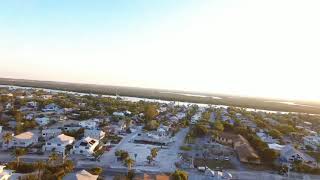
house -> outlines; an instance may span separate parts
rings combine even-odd
[[[274,143],[275,144],[268,144],[269,149],[275,150],[275,151],[279,152],[286,146],[278,144]]]
[[[215,137],[215,140],[220,143],[225,144],[232,145],[237,154],[240,161],[246,163],[259,164],[261,163],[260,158],[250,144],[243,136],[234,134],[228,133],[223,132]]]
[[[38,103],[34,101],[31,101],[27,103],[27,106],[30,108],[36,109],[38,107]]]
[[[113,116],[124,117],[125,115],[125,113],[121,112],[113,112]]]
[[[191,124],[196,124],[200,119],[202,115],[202,112],[199,112],[197,113],[191,117]]]
[[[264,142],[268,144],[272,144],[279,143],[279,141],[275,139],[274,139],[266,133],[264,132],[259,132],[255,134]]]
[[[82,128],[89,129],[97,129],[98,125],[98,123],[96,121],[92,120],[85,120],[87,121],[83,121],[79,122],[79,124]]]
[[[46,142],[46,144],[42,147],[43,151],[53,151],[64,154],[67,145],[72,145],[74,143],[75,139],[74,137],[69,136],[62,134],[60,134],[60,135]]]
[[[93,175],[85,170],[84,170],[74,173],[69,174],[64,177],[63,180],[97,180],[99,176],[97,175]]]
[[[46,107],[41,110],[44,112],[55,112],[59,111],[60,107],[57,105],[53,103],[50,104],[46,106],[44,106]]]
[[[0,180],[9,180],[12,175],[12,172],[14,171],[8,170],[3,169],[7,166],[0,165]]]
[[[82,128],[79,124],[67,124],[63,126],[62,129],[64,131],[70,132],[75,131],[77,131]]]
[[[56,137],[62,133],[62,130],[60,129],[44,129],[41,134],[44,139],[50,139],[54,137]]]
[[[104,138],[105,136],[105,132],[104,132],[101,130],[97,130],[85,129],[84,134],[85,137],[89,137],[100,140]]]
[[[75,154],[89,156],[89,157],[93,155],[95,149],[99,144],[99,140],[88,137],[86,137],[80,140],[75,143],[72,150],[71,151],[72,154]]]
[[[292,146],[291,145],[287,145],[281,150],[280,155],[280,160],[284,163],[293,163],[295,161],[302,161],[302,162],[310,165],[315,164],[315,160],[311,157],[308,155],[304,153],[299,151]]]
[[[51,98],[54,96],[51,95],[41,95],[40,97],[45,100],[53,99]]]
[[[50,120],[48,117],[44,117],[40,118],[35,118],[35,120],[37,123],[38,124],[41,126],[44,126],[49,124]]]
[[[27,120],[32,120],[34,118],[34,114],[30,113],[28,114],[26,114],[24,118]]]
[[[176,117],[180,120],[184,119],[186,117],[186,113],[182,112],[180,112],[176,114]]]
[[[312,149],[317,150],[320,146],[320,137],[318,136],[307,136],[303,138],[304,145],[307,146],[311,147]]]
[[[247,163],[256,164],[260,164],[261,162],[260,158],[256,152],[251,146],[249,143],[243,136],[239,135],[237,140],[235,140],[234,144],[234,148],[237,154],[240,161],[240,162]]]
[[[25,132],[18,135],[14,136],[12,141],[9,143],[9,147],[27,147],[32,145],[38,143],[38,135],[34,134],[33,132],[27,131],[29,132]]]

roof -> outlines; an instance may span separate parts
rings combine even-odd
[[[76,142],[76,146],[92,146],[98,142],[99,142],[98,140],[90,137],[86,137]]]
[[[93,175],[85,170],[81,170],[83,171],[80,171],[76,173],[72,173],[68,175],[63,178],[65,180],[97,180],[98,176],[99,175]]]
[[[60,134],[60,135],[48,141],[48,142],[55,143],[63,144],[68,143],[71,141],[73,141],[76,139],[73,137],[62,134]]]
[[[35,134],[29,131],[27,132],[25,132],[15,136],[16,139],[25,139],[26,140],[31,139],[35,137]]]

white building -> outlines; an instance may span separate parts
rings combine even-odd
[[[60,153],[65,153],[66,146],[68,145],[72,145],[74,143],[75,139],[74,137],[69,136],[62,134],[60,134],[60,135],[46,142],[46,143],[43,147],[43,151],[54,151]]]
[[[114,116],[123,117],[125,116],[125,113],[121,112],[113,112],[113,114]]]
[[[28,132],[30,131],[26,132],[25,132],[18,135],[14,136],[12,141],[9,143],[9,147],[27,147],[34,144],[38,143],[38,135],[37,135],[32,132]]]
[[[80,140],[75,143],[72,150],[71,151],[72,154],[75,154],[89,156],[89,157],[93,155],[95,148],[99,145],[99,141],[97,139],[89,138],[91,137],[86,137]]]
[[[176,117],[180,120],[184,119],[186,117],[186,113],[182,112],[180,112],[176,114]]]
[[[83,121],[79,122],[79,124],[82,128],[89,129],[97,129],[98,125],[98,123],[96,121],[92,120],[85,120],[87,121]]]
[[[287,145],[281,150],[280,155],[280,159],[284,162],[289,163],[293,163],[295,161],[301,161],[305,163],[312,164],[316,163],[315,162],[315,160],[308,155],[304,153],[299,151],[292,146],[291,145]]]
[[[41,118],[35,118],[35,120],[40,126],[44,126],[48,124],[49,124],[50,120],[48,117],[43,117]]]
[[[279,143],[279,141],[275,139],[274,139],[266,133],[264,132],[257,132],[256,135],[264,142],[268,144],[274,144]]]
[[[85,137],[89,137],[100,140],[104,138],[105,136],[105,132],[104,132],[101,130],[95,130],[89,129],[85,129],[84,134]]]
[[[53,103],[50,104],[46,106],[44,106],[46,107],[41,110],[44,112],[55,112],[59,111],[60,107],[57,105]]]
[[[200,119],[202,115],[202,112],[200,112],[196,113],[196,114],[192,116],[191,120],[191,124],[196,124]]]
[[[9,180],[12,175],[12,171],[11,170],[7,170],[3,169],[7,166],[4,166],[0,165],[0,180]]]
[[[307,136],[303,138],[304,144],[304,145],[309,146],[315,150],[317,150],[320,146],[320,137],[318,136]]]
[[[56,129],[56,128],[54,129],[46,129],[42,130],[42,133],[41,134],[44,139],[50,139],[54,137],[56,137],[62,133],[62,130],[60,129]]]
[[[93,175],[85,170],[81,170],[83,171],[80,171],[76,173],[71,173],[67,175],[62,179],[64,180],[97,180],[99,176],[97,175]]]

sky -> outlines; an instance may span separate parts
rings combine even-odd
[[[320,63],[320,0],[230,0],[226,1],[210,0],[57,0],[2,0],[0,7],[0,77],[72,82],[182,90],[229,94],[247,96],[320,101],[319,67]]]

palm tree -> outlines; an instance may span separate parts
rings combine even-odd
[[[41,170],[44,169],[45,165],[46,164],[42,161],[37,161],[36,163],[36,167],[38,170],[38,176],[37,176],[39,180],[42,179],[41,176]]]
[[[126,166],[127,166],[129,171],[130,171],[135,162],[131,157],[128,157],[125,161]]]
[[[71,172],[74,168],[74,165],[72,161],[71,160],[67,160],[63,165],[65,173]]]
[[[6,132],[3,136],[3,139],[4,141],[7,145],[7,147],[9,143],[13,138],[13,137],[12,133],[7,132],[7,134]]]
[[[188,180],[188,173],[184,171],[180,170],[176,170],[175,172],[171,174],[171,179],[174,180]]]
[[[151,164],[152,158],[151,156],[147,156],[148,163]]]
[[[26,154],[28,152],[26,150],[21,148],[19,148],[15,149],[12,153],[12,154],[15,158],[16,156],[17,166],[18,168],[20,161],[20,157]]]
[[[54,165],[54,163],[58,158],[58,154],[55,152],[54,152],[50,154],[49,159],[49,163],[53,163],[51,164]]]
[[[151,154],[150,152],[152,159],[155,159],[157,157],[158,153],[158,149],[157,148],[153,148],[152,150],[151,148]]]

